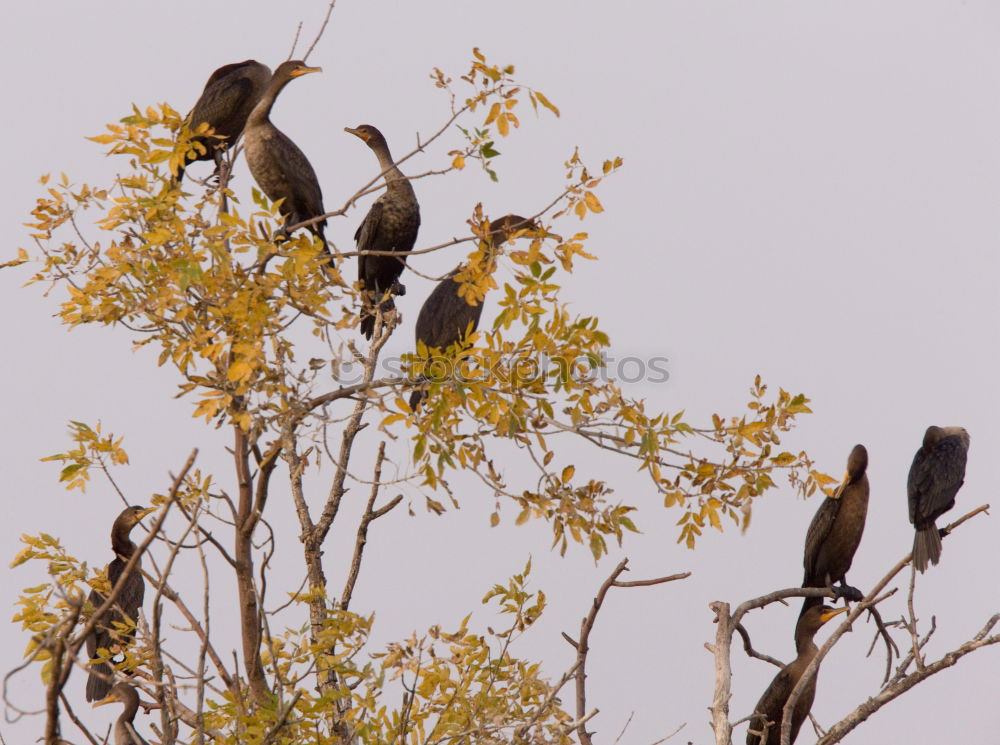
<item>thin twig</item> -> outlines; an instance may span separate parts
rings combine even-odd
[[[749,634],[742,624],[736,624],[736,630],[740,635],[744,643],[744,650],[748,656],[767,662],[780,668],[784,668],[784,663],[768,655],[756,651],[752,646]]]
[[[303,57],[303,61],[307,60],[322,37],[325,31],[336,2],[336,0],[330,0],[321,26],[315,38]]]

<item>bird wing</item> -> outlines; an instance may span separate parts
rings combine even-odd
[[[465,335],[472,332],[477,328],[483,307],[482,301],[475,306],[470,305],[465,298],[458,295],[460,283],[449,277],[441,281],[424,303],[416,323],[416,334],[418,342],[422,341],[429,348],[439,348],[443,351],[462,340]]]
[[[804,587],[809,582],[818,582],[820,586],[826,586],[825,578],[814,578],[816,563],[820,549],[830,532],[835,521],[841,504],[840,500],[827,497],[820,506],[814,516],[807,530],[803,561],[805,572]]]
[[[310,162],[298,146],[286,135],[274,127],[274,144],[268,147],[281,158],[281,171],[291,197],[285,204],[283,214],[295,211],[293,218],[297,222],[315,217],[324,212],[322,193],[316,174]]]
[[[782,669],[774,678],[758,702],[754,710],[763,717],[763,721],[758,717],[751,717],[751,725],[753,729],[761,730],[766,722],[773,722],[768,730],[769,736],[778,728],[784,706],[794,686],[791,676],[786,669]],[[759,737],[748,733],[747,740],[748,745],[757,745],[762,741]]]
[[[99,636],[104,637],[106,633],[101,625],[95,625],[94,630],[87,636],[86,643],[88,656],[91,658],[95,657],[97,653],[97,649],[101,646],[107,647],[107,640],[103,639],[99,643]],[[96,590],[92,590],[89,596],[89,600],[95,611],[104,603],[105,597]]]
[[[909,473],[907,487],[908,491],[910,520],[914,525],[932,520],[952,506],[957,492],[963,484],[967,460],[967,450],[960,437],[954,435],[943,438],[928,448],[923,447],[917,452]]]
[[[354,237],[359,251],[378,250],[378,235],[384,209],[383,201],[380,196],[372,205],[356,232]],[[365,289],[374,290],[374,287],[368,287],[369,282],[368,269],[370,263],[379,257],[362,255],[358,259],[359,278],[365,285]]]
[[[238,78],[221,80],[202,96],[211,96],[202,104],[201,98],[192,117],[192,121],[195,126],[203,121],[210,121],[218,133],[232,138],[235,134],[234,130],[241,129],[246,120],[254,93],[254,84],[244,76]]]

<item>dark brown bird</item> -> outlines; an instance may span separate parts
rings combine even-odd
[[[446,278],[440,281],[425,301],[419,313],[415,328],[417,347],[422,343],[428,350],[436,350],[440,353],[457,344],[477,329],[483,308],[482,300],[474,305],[458,294],[461,283],[453,278],[463,268],[459,266],[452,270]],[[530,220],[515,214],[509,214],[490,222],[490,243],[494,246],[499,246],[515,235],[530,235],[539,228]],[[410,398],[410,406],[414,411],[426,394],[422,389],[412,391]]]
[[[117,702],[124,704],[124,710],[117,720],[114,727],[114,745],[148,745],[147,741],[139,735],[134,726],[134,719],[139,707],[139,695],[133,687],[120,681],[114,685],[107,696],[95,702],[93,706],[99,706]]]
[[[141,561],[137,563],[126,579],[113,607],[95,626],[86,643],[88,654],[93,661],[98,655],[98,650],[103,649],[113,652],[116,647],[126,645],[134,635],[136,622],[144,594],[144,580],[139,569]],[[130,532],[143,518],[155,509],[132,506],[122,511],[113,524],[111,532],[111,542],[115,557],[107,567],[107,577],[112,589],[118,584],[126,564],[137,548],[130,538]],[[92,662],[86,688],[86,701],[95,701],[105,697],[111,689],[112,667],[106,662]],[[91,590],[89,600],[95,611],[104,603],[106,597],[96,590]],[[128,625],[132,628],[126,632],[115,629],[115,623]]]
[[[309,73],[320,72],[323,68],[306,66],[303,61],[286,61],[276,69],[260,99],[248,117],[243,136],[248,166],[259,187],[272,202],[282,201],[278,209],[285,220],[281,233],[287,237],[288,227],[324,214],[322,192],[314,170],[307,158],[292,140],[271,123],[269,116],[278,94],[293,79]],[[309,230],[322,241],[323,252],[329,253],[324,234],[326,223],[324,219],[308,226]]]
[[[215,160],[217,175],[221,165],[223,155],[241,134],[251,112],[263,93],[272,75],[268,67],[253,59],[220,67],[209,78],[200,97],[186,119],[186,125],[193,131],[203,124],[209,125],[214,131],[213,135],[191,137],[191,144],[198,143],[205,149],[203,153],[193,148],[177,171],[175,178],[180,181],[188,164],[195,161]]]
[[[394,308],[393,295],[405,295],[405,287],[398,282],[408,256],[416,240],[420,222],[419,206],[411,184],[394,163],[384,136],[372,125],[364,124],[344,130],[362,139],[376,155],[386,183],[386,190],[374,203],[356,232],[355,239],[359,251],[390,251],[401,255],[360,255],[359,260],[359,279],[363,295],[360,329],[365,338],[371,339],[374,332],[376,309],[380,307],[384,314]]]
[[[823,624],[838,614],[847,611],[847,607],[835,608],[814,604],[799,617],[795,630],[797,657],[776,675],[756,705],[750,721],[745,745],[779,745],[785,704],[806,669],[818,652],[814,639],[815,634]],[[792,711],[791,732],[790,742],[794,742],[801,726],[809,712],[814,701],[818,671],[816,676],[804,687]],[[766,737],[761,736],[766,730]]]
[[[907,488],[909,505],[909,517],[916,530],[913,547],[913,565],[922,573],[929,564],[938,564],[942,550],[941,537],[935,523],[936,518],[954,506],[956,494],[963,484],[970,441],[969,433],[963,427],[944,427],[930,426],[926,430],[921,448],[916,453],[909,472]]]
[[[808,528],[805,542],[803,587],[828,587],[847,599],[859,601],[864,597],[859,591],[846,585],[846,573],[850,568],[864,530],[869,497],[869,482],[866,474],[868,455],[865,446],[858,444],[851,450],[844,479],[833,495],[824,499]],[[820,598],[807,598],[803,610],[810,605],[823,603]],[[840,582],[840,588],[833,588],[834,582]]]

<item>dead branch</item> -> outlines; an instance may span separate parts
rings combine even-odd
[[[755,651],[752,646],[749,634],[742,624],[736,624],[736,630],[740,635],[744,643],[744,650],[747,655],[753,658],[759,659],[774,665],[780,668],[784,668],[784,663],[768,655]]]
[[[303,61],[307,60],[322,37],[325,31],[336,2],[336,0],[330,0],[321,26],[316,36],[304,55],[302,59]],[[298,32],[295,37],[298,38]]]
[[[76,715],[70,703],[66,698],[64,693],[60,692],[59,697],[63,707],[70,719],[87,739],[93,745],[99,745],[92,735],[89,730]]]
[[[600,587],[589,612],[581,623],[579,639],[575,641],[563,632],[562,636],[576,649],[576,700],[577,720],[564,731],[569,732],[575,729],[582,745],[592,745],[591,733],[586,730],[586,722],[598,713],[597,708],[587,713],[586,700],[586,662],[589,649],[589,637],[608,590],[613,586],[624,587],[652,586],[688,577],[691,573],[687,572],[654,579],[620,583],[616,580],[627,568],[628,558],[624,558],[616,567]]]
[[[398,505],[402,500],[402,495],[398,495],[386,505],[375,511],[374,506],[378,494],[381,481],[381,473],[385,455],[385,440],[379,442],[379,447],[374,468],[373,482],[368,502],[357,531],[355,546],[348,577],[343,591],[340,603],[340,609],[344,611],[348,608],[358,577],[365,547],[367,542],[367,534],[370,523],[374,520],[386,514]]]
[[[936,661],[931,663],[890,685],[860,705],[846,717],[831,727],[825,736],[818,741],[816,745],[831,745],[840,741],[857,726],[866,720],[883,706],[901,695],[930,676],[956,664],[959,659],[982,647],[1000,643],[1000,634],[985,636],[1000,620],[1000,614],[994,614],[973,639],[948,652]]]

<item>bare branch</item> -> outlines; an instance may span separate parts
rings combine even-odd
[[[344,611],[348,608],[359,573],[362,559],[367,540],[368,528],[371,522],[387,513],[399,504],[402,500],[402,495],[398,495],[389,503],[376,511],[373,507],[378,494],[381,478],[382,466],[385,456],[385,440],[379,442],[379,447],[374,468],[373,482],[368,502],[357,531],[355,546],[348,577],[343,591],[340,603],[340,609]]]
[[[577,720],[572,727],[567,728],[567,732],[576,729],[581,745],[592,745],[591,734],[586,730],[585,723],[599,712],[595,709],[587,714],[586,699],[586,662],[589,649],[589,639],[598,614],[608,590],[613,586],[625,587],[651,586],[689,577],[691,572],[672,575],[655,579],[629,582],[619,582],[618,577],[627,569],[628,559],[624,557],[600,587],[588,614],[582,621],[578,641],[574,641],[563,632],[563,636],[576,650],[577,655],[576,674],[576,698]]]
[[[301,60],[306,61],[322,37],[325,31],[336,2],[336,0],[330,0],[327,10],[320,28],[316,36]]]
[[[736,624],[736,630],[740,635],[744,643],[744,650],[748,656],[767,662],[780,668],[784,668],[784,663],[768,655],[755,651],[752,646],[749,634],[742,624]]]
[[[830,728],[826,735],[819,740],[817,745],[831,745],[840,741],[850,732],[882,707],[932,675],[956,664],[959,659],[982,647],[1000,643],[1000,634],[985,636],[1000,620],[1000,614],[993,615],[971,641],[966,642],[934,662],[929,664],[885,688],[877,694],[860,705],[846,717]]]
[[[613,581],[612,586],[621,588],[651,586],[662,584],[668,582],[684,579],[691,576],[691,572],[685,572],[648,580],[624,581]]]

